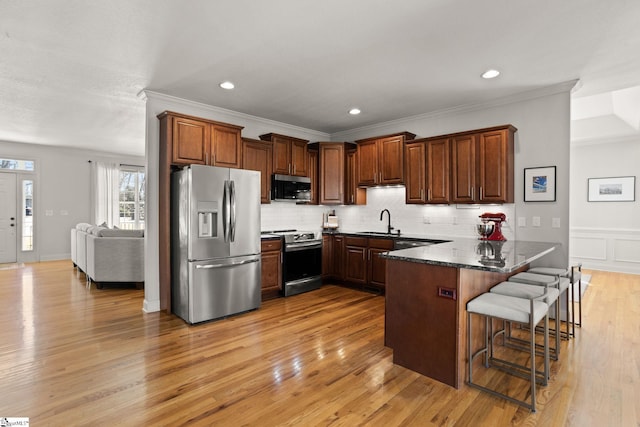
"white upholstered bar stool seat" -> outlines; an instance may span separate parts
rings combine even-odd
[[[527,272],[518,273],[508,278],[508,281],[523,283],[533,285],[548,287],[557,287],[561,296],[564,295],[567,308],[566,324],[566,331],[562,334],[561,327],[561,317],[556,317],[555,322],[556,326],[550,330],[553,331],[551,332],[560,334],[561,338],[568,339],[570,336],[570,315],[569,294],[568,290],[570,285],[568,279],[556,276]],[[556,309],[555,312],[557,313],[560,311]]]
[[[559,304],[556,303],[561,292],[555,287],[551,287],[547,288],[543,286],[533,285],[522,283],[505,281],[493,286],[488,292],[504,295],[527,299],[538,298],[547,293],[547,302],[550,308],[555,302],[556,318],[559,318],[560,309]],[[559,334],[555,334],[555,342],[554,347],[549,349],[553,359],[557,361],[560,353],[560,339]],[[510,336],[505,336],[506,339],[522,342],[522,340]]]
[[[546,293],[537,298],[527,299],[487,292],[467,302],[467,339],[468,361],[468,385],[525,407],[535,412],[536,408],[536,382],[547,384],[549,368],[548,323],[548,306]],[[529,351],[529,365],[525,366],[493,357],[493,339],[490,348],[489,339],[492,335],[492,323],[493,319],[517,323],[528,326],[530,334]],[[529,380],[530,386],[529,394],[530,398],[530,403],[485,386],[475,383],[473,379],[473,360],[480,355],[484,355],[484,364],[485,368],[494,367],[509,373]],[[483,317],[485,322],[484,339],[484,347],[474,353],[472,346],[472,315],[478,315]],[[540,373],[536,369],[535,327],[544,319],[544,372]]]
[[[572,317],[572,335],[575,336],[575,326],[582,327],[582,280],[582,263],[574,264],[568,269],[548,267],[532,267],[527,271],[531,273],[542,274],[568,278],[571,285]],[[577,302],[577,320],[576,317],[576,312],[573,305]],[[576,286],[577,288],[577,299],[576,296]]]

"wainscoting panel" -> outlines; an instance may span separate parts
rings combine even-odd
[[[570,237],[570,240],[572,256],[578,257],[583,259],[606,260],[607,248],[607,240],[603,238],[581,237]]]
[[[623,262],[640,263],[640,239],[616,239],[614,249],[614,260],[616,261]]]
[[[570,259],[571,263],[581,262],[586,269],[591,269],[636,274],[640,274],[640,229],[576,228],[570,229]]]

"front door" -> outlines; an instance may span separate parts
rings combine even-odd
[[[16,184],[16,175],[13,173],[0,173],[0,199],[3,203],[0,203],[0,263],[12,263],[16,262],[17,233]]]

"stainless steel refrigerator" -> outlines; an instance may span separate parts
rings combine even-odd
[[[260,172],[198,165],[193,165],[173,173],[171,179],[171,233],[172,311],[191,324],[219,318],[258,308],[261,300],[260,219]]]

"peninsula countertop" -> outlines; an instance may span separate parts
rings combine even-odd
[[[553,251],[560,243],[511,240],[505,241],[490,241],[467,238],[451,237],[446,242],[392,251],[380,254],[379,256],[386,259],[428,264],[450,267],[463,268],[504,273],[510,273],[527,264]]]

